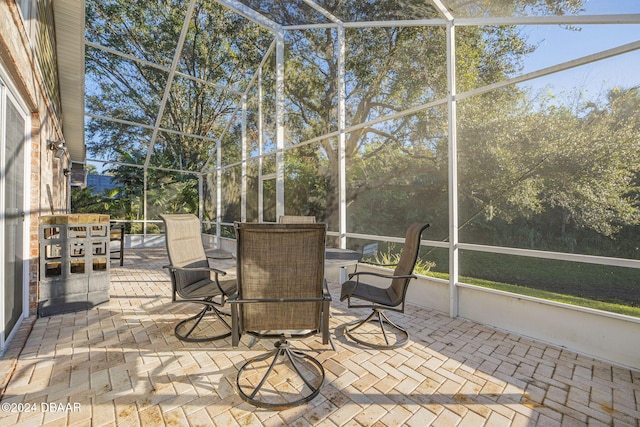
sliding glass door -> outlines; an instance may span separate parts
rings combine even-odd
[[[26,297],[24,270],[25,261],[24,257],[25,203],[25,152],[28,139],[27,137],[28,121],[26,113],[3,81],[0,74],[0,156],[2,168],[0,178],[0,203],[3,213],[0,219],[0,241],[2,241],[2,268],[0,275],[2,286],[2,318],[3,332],[0,342],[3,348],[5,343],[19,324],[24,314]]]

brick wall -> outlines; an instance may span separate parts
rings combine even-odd
[[[38,241],[38,219],[40,215],[47,215],[56,212],[67,212],[68,188],[62,169],[69,168],[69,158],[57,159],[52,151],[47,149],[47,140],[64,140],[59,113],[59,97],[53,44],[51,1],[43,2],[38,13],[38,18],[47,21],[45,26],[38,21],[31,20],[32,27],[28,34],[18,7],[13,0],[0,1],[0,63],[4,71],[8,74],[20,97],[29,110],[31,122],[29,192],[29,239],[28,243],[29,257],[29,315],[36,314],[37,305],[38,269],[39,256]]]

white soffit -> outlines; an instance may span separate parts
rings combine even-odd
[[[84,137],[84,48],[83,44],[85,27],[85,0],[56,0],[53,4],[55,27],[58,74],[60,86],[63,120],[62,124],[65,141],[72,161],[79,162],[85,162],[86,156]]]

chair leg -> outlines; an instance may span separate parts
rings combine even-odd
[[[280,410],[300,405],[309,402],[318,395],[325,378],[325,373],[321,363],[311,356],[292,349],[286,340],[281,340],[275,343],[275,349],[268,353],[253,358],[247,361],[239,370],[236,381],[238,392],[242,399],[258,407]],[[290,392],[288,391],[271,390],[260,393],[277,364],[282,361],[288,362],[304,384],[300,393],[303,397],[290,401],[282,396]],[[249,386],[241,386],[241,378],[250,366],[257,362],[262,362],[267,360],[273,358],[258,384],[247,393],[244,389]],[[308,378],[299,366],[305,359],[316,372],[313,378]],[[259,394],[270,398],[264,400],[260,398]],[[274,400],[276,396],[281,396],[281,401]],[[309,390],[306,394],[302,392]],[[287,381],[288,385],[292,381]]]
[[[259,339],[255,336],[252,336],[250,341],[248,345],[248,348],[253,348],[253,347],[256,343],[258,340]]]
[[[407,331],[396,324],[389,319],[382,310],[377,309],[373,309],[369,316],[361,320],[357,320],[346,325],[345,330],[345,334],[354,341],[365,346],[376,349],[390,349],[402,347],[409,341],[409,335]],[[378,322],[380,330],[386,344],[378,344],[374,342],[367,341],[356,336],[354,332],[361,327],[370,322]],[[389,335],[391,333],[395,334],[399,338],[394,342],[390,342]],[[391,328],[391,330],[385,329],[385,325]]]
[[[229,314],[221,312],[214,307],[207,305],[199,312],[195,315],[181,321],[175,326],[174,331],[176,337],[181,340],[187,342],[204,342],[227,338],[231,335],[231,327],[227,321],[221,316],[229,316]],[[193,337],[191,336],[205,316],[210,310],[215,315],[224,328],[224,332],[219,333],[211,336],[201,337]],[[193,322],[193,324],[186,333],[179,332],[181,329],[191,322]]]

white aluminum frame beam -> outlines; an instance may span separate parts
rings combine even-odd
[[[245,94],[242,98],[241,133],[241,157],[242,161],[241,170],[241,221],[246,223],[247,215],[247,158],[248,147],[247,134],[247,95]]]
[[[338,138],[339,158],[339,244],[339,248],[346,248],[347,244],[347,205],[346,158],[346,71],[346,38],[344,26],[340,25],[337,33],[338,43],[338,83],[337,87],[338,91],[338,122],[339,134]]]
[[[276,89],[275,93],[276,115],[276,220],[285,213],[284,163],[284,100],[285,96],[284,87],[284,52],[285,48],[284,37],[284,32],[282,31],[276,34]]]
[[[102,159],[87,158],[87,161],[90,162],[100,163],[114,165],[144,169],[146,167],[142,164],[137,164],[115,161],[104,160]],[[172,172],[190,175],[200,175],[202,172],[194,171],[186,171],[188,170],[170,168],[153,166],[149,166],[145,169],[152,170],[157,170],[161,171]]]
[[[636,24],[640,23],[640,14],[611,14],[609,15],[583,15],[569,16],[565,15],[559,16],[525,16],[503,17],[465,18],[455,18],[455,24],[459,26],[507,25],[559,25],[563,24],[567,25],[594,24]]]
[[[149,67],[154,68],[169,73],[171,68],[136,57],[132,55],[128,54],[85,40],[86,45],[109,53]],[[204,85],[213,87],[240,96],[242,93],[234,89],[196,77],[176,70],[173,74]]]
[[[623,45],[579,58],[518,76],[482,87],[467,91],[457,95],[457,101],[491,91],[502,87],[525,82],[529,80],[567,70],[608,58],[632,52],[640,49],[640,41],[637,41]]]
[[[449,13],[450,19],[441,18],[408,20],[386,21],[348,22],[342,22],[344,28],[400,27],[421,26],[445,26],[449,21],[454,20],[456,26],[508,25],[558,25],[565,24],[569,25],[594,24],[640,24],[640,14],[595,15],[561,16],[542,16],[538,17],[530,16],[508,17],[480,18],[454,18]],[[306,24],[288,25],[282,26],[286,30],[301,30],[334,27],[339,25],[335,23],[321,23],[319,24]]]
[[[189,26],[195,7],[196,0],[190,0],[176,48],[167,80],[165,89],[156,120],[145,162],[145,167],[149,166],[150,161],[159,130],[171,89],[172,84],[179,62],[188,31]],[[146,219],[146,211],[145,213],[145,221]]]
[[[134,127],[138,127],[150,130],[154,130],[154,126],[137,122],[127,120],[119,119],[93,114],[85,114],[85,116],[90,118],[118,123],[128,125]],[[161,127],[158,127],[159,132],[174,134],[191,138],[214,142],[216,139],[209,137],[204,136],[175,130]]]
[[[222,160],[221,138],[217,140],[216,147],[217,162],[216,173],[216,229],[217,247],[220,248],[221,227],[222,219],[222,170],[224,170],[220,167]]]
[[[253,22],[275,33],[278,33],[282,31],[282,26],[238,1],[234,0],[216,0],[222,5]]]
[[[454,17],[442,2],[441,0],[430,0],[433,4],[446,19],[448,22],[452,22],[454,19]]]
[[[448,109],[448,186],[449,208],[449,310],[450,318],[458,317],[458,297],[457,286],[459,279],[459,233],[458,198],[457,120],[456,81],[455,28],[453,20],[448,22],[446,29],[447,61],[448,95],[447,101]]]
[[[264,198],[262,182],[263,157],[263,106],[262,102],[263,96],[262,73],[262,65],[258,71],[258,156],[258,180],[257,178],[258,186],[258,222],[264,222],[264,211],[263,206]],[[246,197],[245,193],[242,197]]]
[[[321,13],[324,17],[328,19],[334,23],[343,23],[340,19],[336,17],[324,8],[318,5],[315,1],[309,0],[303,0],[303,2],[315,10]]]
[[[345,59],[346,51],[346,40],[345,29],[341,20],[311,0],[302,0],[308,5],[319,12],[328,19],[337,25],[337,40],[338,44],[337,61],[338,74],[337,78],[338,106],[338,164],[339,226],[339,248],[346,248],[347,244],[347,194],[346,171],[346,134],[345,130],[346,126],[346,63]]]

